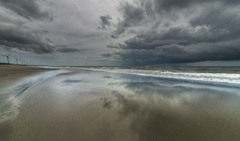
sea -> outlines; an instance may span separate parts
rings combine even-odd
[[[174,80],[185,81],[193,83],[205,83],[213,85],[220,85],[236,87],[240,87],[240,67],[233,67],[235,66],[225,67],[218,66],[216,67],[205,67],[201,66],[197,67],[190,67],[168,66],[146,66],[136,67],[130,66],[128,67],[62,67],[65,68],[71,68],[88,70],[95,71],[99,71],[112,73],[129,74],[137,75],[146,76],[156,77],[164,79],[170,79]]]

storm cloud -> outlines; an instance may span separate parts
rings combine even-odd
[[[26,18],[30,20],[30,19],[45,20],[52,20],[52,18],[49,13],[49,12],[42,10],[42,9],[39,3],[35,0],[20,0],[22,1],[16,0],[0,0],[0,5],[10,9],[15,12],[21,16]]]
[[[155,65],[185,63],[196,63],[218,61],[239,61],[240,19],[240,0],[121,0],[107,0],[104,3],[96,0],[80,1],[76,0],[69,1],[61,0],[0,0],[0,47],[4,54],[16,53],[16,57],[21,56],[23,54],[31,58],[28,54],[40,56],[50,56],[54,54],[53,58],[42,58],[52,60],[48,63],[63,65],[66,63],[68,65],[101,65],[105,66],[110,65]],[[6,62],[6,58],[0,58],[2,62]]]
[[[155,0],[149,1],[144,0],[133,3],[127,3],[120,5],[120,10],[123,10],[122,15],[123,19],[118,24],[116,33],[113,37],[118,37],[126,31],[135,31],[134,37],[131,37],[122,42],[109,44],[107,47],[116,50],[111,55],[116,58],[128,63],[128,65],[148,65],[170,63],[184,63],[204,61],[219,61],[240,60],[240,45],[239,47],[240,31],[240,16],[239,11],[240,5],[240,1],[228,1],[224,0],[220,1],[213,0],[209,1],[204,1],[196,0],[192,1],[186,0]],[[119,32],[117,31],[123,27],[124,32]]]
[[[113,55],[110,53],[103,53],[102,56],[107,57],[109,57]]]
[[[20,27],[7,27],[9,28],[1,29],[0,30],[0,44],[6,46],[10,48],[17,48],[17,49],[31,52],[40,53],[51,53],[53,52],[55,47],[51,44],[51,40],[47,38],[44,38],[44,34],[47,34],[47,31],[41,30],[36,30],[25,27],[18,28]]]
[[[61,48],[57,48],[57,51],[60,52],[65,53],[78,52],[83,51],[88,49],[80,49],[68,47],[63,47]]]
[[[128,65],[143,65],[156,64],[177,63],[184,63],[188,62],[188,63],[204,61],[210,61],[208,60],[215,61],[225,61],[238,60],[240,59],[239,55],[240,51],[239,44],[239,40],[234,41],[220,42],[216,44],[210,43],[204,43],[196,45],[187,46],[175,45],[177,44],[165,46],[150,50],[125,50],[120,52],[114,52],[113,55],[124,62],[127,62]]]
[[[31,52],[39,54],[49,53],[53,53],[56,47],[52,44],[52,40],[46,35],[48,35],[48,31],[44,29],[40,29],[27,25],[25,21],[10,15],[6,14],[4,11],[0,10],[0,16],[2,20],[0,22],[0,45],[6,47],[4,48],[12,49],[14,48],[23,51]],[[36,1],[29,1],[23,0],[25,1],[8,0],[10,1],[1,0],[0,3],[5,7],[28,19],[36,19],[40,20],[44,19],[45,20],[49,18],[50,18],[49,14],[45,12],[42,12],[39,8],[39,6]]]
[[[123,19],[124,20],[118,23],[118,27],[117,30],[114,31],[111,36],[113,38],[118,38],[119,35],[125,32],[126,28],[139,25],[144,18],[144,10],[142,8],[134,6],[126,2],[127,3],[122,4],[119,9],[119,11],[122,13]]]
[[[101,27],[98,27],[98,29],[107,29],[108,26],[109,28],[111,24],[110,20],[113,19],[108,15],[104,15],[106,16],[100,16],[101,22],[100,21]]]
[[[223,3],[225,5],[230,5],[239,4],[240,2],[237,0],[154,0],[155,4],[155,7],[154,7],[156,11],[169,11],[175,9],[183,9],[188,8],[195,5],[208,4],[219,3]]]
[[[8,50],[17,49],[23,51],[30,52],[38,54],[48,54],[56,52],[66,53],[82,51],[85,49],[79,49],[68,47],[70,46],[55,45],[51,39],[49,35],[49,31],[46,29],[41,28],[37,28],[33,26],[23,19],[20,19],[8,14],[2,10],[0,8],[0,19],[1,17],[0,26],[0,42],[1,48],[8,49]],[[8,8],[23,17],[29,20],[31,24],[34,20],[47,20],[51,19],[49,13],[45,12],[40,9],[40,6],[37,1],[33,0],[34,1],[23,1],[11,0],[7,1],[3,0],[0,0],[0,2],[4,7]]]

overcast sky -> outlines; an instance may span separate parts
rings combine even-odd
[[[14,63],[14,57],[38,64],[55,65],[88,65],[92,66],[99,65],[103,66],[108,65],[116,66],[121,65],[145,65],[143,66],[159,65],[240,65],[240,0],[124,0],[45,0],[0,0],[0,52],[2,56],[11,53],[11,62]],[[7,62],[6,57],[0,56],[0,62]]]

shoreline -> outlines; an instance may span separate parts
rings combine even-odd
[[[8,86],[15,83],[19,81],[23,78],[29,76],[35,75],[40,73],[52,70],[57,70],[57,69],[34,67],[25,66],[15,65],[0,65],[0,88]]]

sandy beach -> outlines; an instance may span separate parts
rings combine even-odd
[[[53,69],[49,69],[37,67],[31,67],[16,65],[0,65],[0,80],[1,78],[0,84],[0,88],[3,87],[5,87],[13,83],[15,83],[19,81],[22,78],[36,74],[46,71],[51,70],[55,70]]]
[[[239,118],[240,114],[240,93],[239,88],[225,87],[195,84],[182,81],[168,80],[152,77],[129,74],[123,74],[89,71],[78,69],[50,70],[40,68],[16,67],[0,67],[1,76],[0,83],[5,83],[8,80],[8,84],[3,87],[0,92],[1,105],[0,130],[0,141],[6,141],[10,140],[17,141],[102,141],[160,141],[228,141],[232,141],[240,139],[240,122]],[[21,80],[14,83],[15,80]]]

